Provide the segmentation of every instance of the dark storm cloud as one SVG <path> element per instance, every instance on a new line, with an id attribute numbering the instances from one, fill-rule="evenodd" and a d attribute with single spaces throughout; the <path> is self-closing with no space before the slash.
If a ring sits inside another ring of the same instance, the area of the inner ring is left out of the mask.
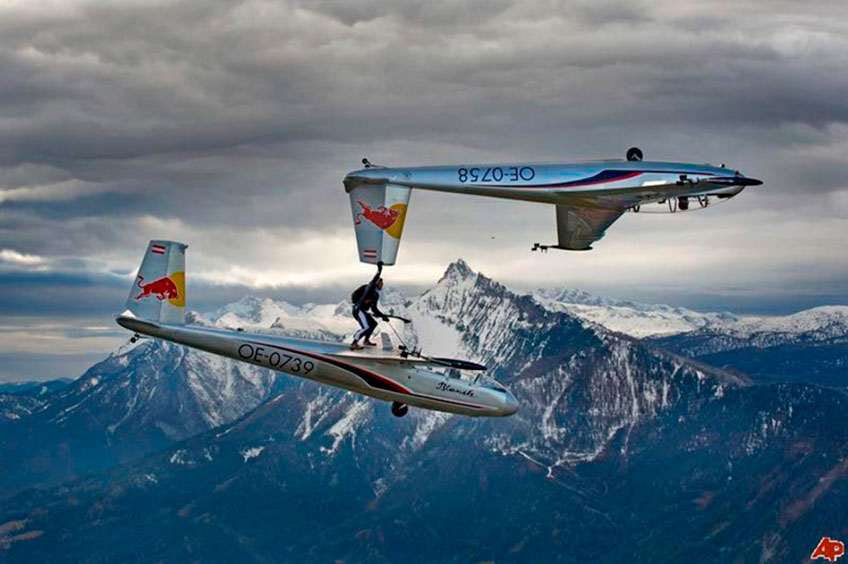
<path id="1" fill-rule="evenodd" d="M 134 212 L 189 221 L 271 223 L 274 219 L 262 199 L 284 193 L 291 206 L 276 206 L 278 221 L 307 226 L 328 212 L 314 198 L 315 187 L 337 186 L 340 171 L 352 166 L 360 151 L 405 139 L 430 147 L 459 144 L 471 150 L 510 146 L 523 147 L 519 157 L 552 154 L 608 145 L 611 126 L 618 136 L 634 139 L 687 129 L 707 138 L 730 134 L 766 144 L 773 143 L 772 130 L 784 123 L 803 123 L 817 130 L 848 118 L 848 78 L 844 72 L 845 30 L 833 23 L 846 9 L 837 3 L 807 9 L 792 3 L 772 3 L 767 14 L 756 3 L 718 3 L 683 9 L 674 3 L 564 2 L 325 2 L 298 3 L 182 2 L 165 6 L 86 3 L 64 10 L 12 10 L 0 25 L 4 39 L 0 67 L 4 77 L 0 105 L 11 118 L 0 127 L 0 158 L 7 166 L 5 200 L 48 201 L 37 213 L 57 217 L 79 217 L 81 209 L 102 217 Z M 330 219 L 345 217 L 340 206 Z M 77 207 L 67 200 L 84 199 Z"/>
<path id="2" fill-rule="evenodd" d="M 592 3 L 399 3 L 390 7 L 348 2 L 332 5 L 323 14 L 310 3 L 295 7 L 284 4 L 203 2 L 151 7 L 92 4 L 63 19 L 48 16 L 19 27 L 6 22 L 6 50 L 0 63 L 8 94 L 3 103 L 18 119 L 0 129 L 7 163 L 37 160 L 73 168 L 73 160 L 129 159 L 141 156 L 202 154 L 244 146 L 315 140 L 355 142 L 436 133 L 458 118 L 495 114 L 506 123 L 474 123 L 474 130 L 525 124 L 521 114 L 559 107 L 569 98 L 581 107 L 531 120 L 532 126 L 577 124 L 609 114 L 632 123 L 664 116 L 679 121 L 714 123 L 801 121 L 816 124 L 845 118 L 845 98 L 833 95 L 846 87 L 845 73 L 833 72 L 841 61 L 825 39 L 796 47 L 791 41 L 784 47 L 771 36 L 761 40 L 743 19 L 676 33 L 688 18 L 664 19 L 661 8 L 646 9 L 643 20 L 598 17 L 641 12 Z M 339 11 L 374 14 L 374 20 L 338 15 Z M 585 26 L 586 19 L 606 22 L 608 27 Z"/>

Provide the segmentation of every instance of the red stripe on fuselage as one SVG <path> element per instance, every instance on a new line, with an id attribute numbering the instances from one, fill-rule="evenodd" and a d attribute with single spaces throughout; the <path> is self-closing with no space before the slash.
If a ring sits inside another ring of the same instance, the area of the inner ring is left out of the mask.
<path id="1" fill-rule="evenodd" d="M 594 180 L 594 182 L 591 178 L 580 181 L 575 181 L 561 184 L 562 187 L 570 187 L 592 185 L 608 183 L 624 180 L 638 176 L 644 173 L 634 171 L 614 177 L 606 179 Z M 557 187 L 558 185 L 553 186 Z"/>
<path id="2" fill-rule="evenodd" d="M 340 368 L 347 370 L 363 380 L 370 387 L 374 388 L 361 373 L 365 374 L 380 381 L 397 392 L 404 394 L 450 404 L 459 405 L 475 409 L 484 409 L 488 406 L 483 406 L 422 394 L 417 394 L 409 390 L 392 380 L 358 366 L 344 362 L 335 358 L 315 353 L 273 345 L 267 343 L 251 342 L 251 344 L 264 346 L 298 354 L 326 362 Z"/>
<path id="3" fill-rule="evenodd" d="M 584 179 L 565 182 L 547 184 L 527 185 L 488 184 L 484 185 L 476 184 L 468 185 L 480 188 L 506 188 L 529 189 L 546 189 L 559 188 L 578 187 L 616 182 L 636 177 L 640 175 L 651 173 L 662 174 L 683 174 L 688 175 L 693 174 L 707 176 L 715 176 L 715 173 L 707 172 L 679 171 L 648 170 L 644 171 L 630 171 L 617 176 L 606 178 L 597 178 L 607 172 L 612 172 L 608 169 L 600 172 L 590 177 Z"/>
<path id="4" fill-rule="evenodd" d="M 348 371 L 365 381 L 371 387 L 375 387 L 370 385 L 367 379 L 362 376 L 364 374 L 381 382 L 396 392 L 408 395 L 414 395 L 412 392 L 394 381 L 356 365 L 349 364 L 332 357 L 325 356 L 320 354 L 264 343 L 252 342 L 252 344 L 265 346 L 297 354 L 299 354 L 325 362 Z"/>

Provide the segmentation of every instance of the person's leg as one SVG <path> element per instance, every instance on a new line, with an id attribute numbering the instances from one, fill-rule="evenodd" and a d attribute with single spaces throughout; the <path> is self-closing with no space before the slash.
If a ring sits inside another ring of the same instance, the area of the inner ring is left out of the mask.
<path id="1" fill-rule="evenodd" d="M 368 325 L 367 329 L 364 330 L 363 335 L 365 344 L 372 346 L 376 345 L 369 339 L 377 326 L 377 321 L 368 312 L 364 313 L 367 320 Z"/>
<path id="2" fill-rule="evenodd" d="M 353 341 L 353 345 L 358 344 L 358 342 L 363 336 L 367 337 L 366 333 L 370 327 L 367 314 L 358 308 L 354 308 L 353 313 L 354 317 L 360 325 L 360 329 L 354 334 Z"/>

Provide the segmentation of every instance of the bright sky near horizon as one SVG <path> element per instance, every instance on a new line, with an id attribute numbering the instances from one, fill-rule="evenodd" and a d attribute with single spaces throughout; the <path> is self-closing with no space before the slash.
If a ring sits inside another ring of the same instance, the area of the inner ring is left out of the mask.
<path id="1" fill-rule="evenodd" d="M 848 6 L 845 2 L 476 0 L 454 2 L 324 0 L 279 2 L 190 0 L 167 2 L 81 1 L 0 3 L 0 379 L 74 376 L 124 338 L 112 326 L 149 238 L 171 238 L 189 243 L 190 307 L 207 310 L 252 292 L 296 302 L 338 300 L 373 271 L 357 262 L 349 206 L 340 181 L 365 155 L 374 163 L 403 166 L 464 162 L 573 160 L 621 157 L 628 146 L 639 145 L 648 159 L 724 163 L 766 183 L 713 210 L 673 216 L 625 215 L 590 252 L 537 254 L 529 246 L 555 240 L 554 209 L 543 205 L 421 192 L 413 193 L 398 265 L 387 272 L 388 282 L 412 292 L 433 284 L 449 262 L 461 256 L 474 268 L 513 287 L 568 286 L 617 297 L 736 312 L 791 312 L 818 304 L 848 304 L 848 42 Z"/>

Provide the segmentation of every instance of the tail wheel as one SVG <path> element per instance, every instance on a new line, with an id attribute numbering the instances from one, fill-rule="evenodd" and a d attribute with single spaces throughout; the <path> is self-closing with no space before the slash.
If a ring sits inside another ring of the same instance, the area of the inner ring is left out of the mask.
<path id="1" fill-rule="evenodd" d="M 393 402 L 391 407 L 391 411 L 394 416 L 398 417 L 402 417 L 406 415 L 408 411 L 408 406 L 399 402 Z"/>
<path id="2" fill-rule="evenodd" d="M 641 150 L 637 147 L 632 147 L 627 150 L 626 155 L 626 161 L 643 161 L 643 154 Z"/>

